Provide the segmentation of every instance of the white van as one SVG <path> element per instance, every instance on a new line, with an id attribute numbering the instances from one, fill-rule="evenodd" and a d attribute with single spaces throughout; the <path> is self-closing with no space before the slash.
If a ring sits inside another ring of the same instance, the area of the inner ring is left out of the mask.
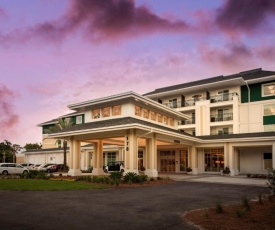
<path id="1" fill-rule="evenodd" d="M 26 174 L 30 171 L 28 169 L 19 164 L 13 163 L 0 163 L 0 174 L 4 175 L 13 174 Z"/>

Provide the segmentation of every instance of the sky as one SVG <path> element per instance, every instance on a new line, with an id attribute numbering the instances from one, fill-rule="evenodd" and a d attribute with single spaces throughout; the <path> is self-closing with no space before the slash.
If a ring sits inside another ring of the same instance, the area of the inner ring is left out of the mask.
<path id="1" fill-rule="evenodd" d="M 23 146 L 27 143 L 42 143 L 42 130 L 37 125 L 71 112 L 66 105 L 78 102 L 130 91 L 143 94 L 158 88 L 221 75 L 228 75 L 251 69 L 259 68 L 275 71 L 275 0 L 269 0 L 165 0 L 57 0 L 0 0 L 0 142 L 5 140 Z"/>

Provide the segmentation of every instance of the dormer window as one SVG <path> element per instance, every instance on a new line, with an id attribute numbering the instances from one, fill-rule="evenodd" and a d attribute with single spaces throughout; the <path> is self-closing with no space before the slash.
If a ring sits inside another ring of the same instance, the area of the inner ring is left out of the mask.
<path id="1" fill-rule="evenodd" d="M 270 83 L 262 85 L 262 96 L 274 96 L 275 94 L 275 83 Z"/>
<path id="2" fill-rule="evenodd" d="M 82 124 L 82 116 L 77 116 L 76 119 L 76 124 Z"/>

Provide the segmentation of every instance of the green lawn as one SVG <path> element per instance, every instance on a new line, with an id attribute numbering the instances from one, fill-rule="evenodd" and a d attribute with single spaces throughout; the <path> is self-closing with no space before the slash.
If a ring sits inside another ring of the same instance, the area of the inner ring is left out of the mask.
<path id="1" fill-rule="evenodd" d="M 97 185 L 85 183 L 84 182 L 66 181 L 43 180 L 29 179 L 1 179 L 0 182 L 0 190 L 8 190 L 29 191 L 40 191 L 61 190 L 73 190 L 94 189 L 103 189 L 107 187 L 105 186 Z"/>

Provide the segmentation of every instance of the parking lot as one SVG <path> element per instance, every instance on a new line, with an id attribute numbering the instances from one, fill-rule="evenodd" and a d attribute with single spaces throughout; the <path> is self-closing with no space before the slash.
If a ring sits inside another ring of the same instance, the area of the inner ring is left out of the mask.
<path id="1" fill-rule="evenodd" d="M 58 191 L 0 191 L 1 208 L 0 211 L 0 223 L 1 229 L 75 229 L 128 229 L 197 229 L 185 223 L 182 217 L 185 211 L 214 206 L 219 199 L 223 204 L 235 202 L 240 202 L 240 196 L 247 194 L 250 198 L 257 197 L 259 192 L 268 193 L 267 187 L 259 186 L 246 186 L 230 184 L 201 183 L 185 181 L 180 181 L 173 184 L 168 184 L 137 188 L 112 188 L 104 190 Z"/>

